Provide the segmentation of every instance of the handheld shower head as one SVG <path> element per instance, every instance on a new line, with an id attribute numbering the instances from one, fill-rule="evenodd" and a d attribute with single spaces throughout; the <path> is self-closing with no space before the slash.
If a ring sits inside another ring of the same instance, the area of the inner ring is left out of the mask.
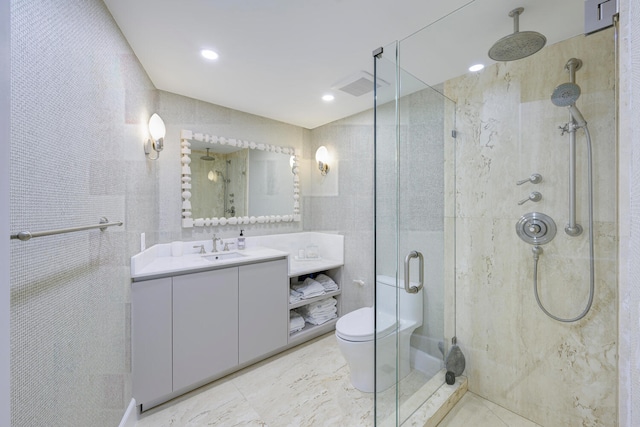
<path id="1" fill-rule="evenodd" d="M 563 83 L 555 88 L 550 99 L 554 105 L 561 107 L 568 107 L 569 110 L 577 125 L 581 127 L 586 125 L 586 121 L 581 113 L 578 109 L 575 104 L 581 93 L 580 87 L 574 83 Z"/>
<path id="2" fill-rule="evenodd" d="M 573 83 L 563 83 L 555 88 L 552 94 L 551 99 L 552 103 L 557 106 L 563 107 L 563 106 L 567 107 L 571 105 L 575 104 L 581 93 L 581 89 L 577 84 Z"/>

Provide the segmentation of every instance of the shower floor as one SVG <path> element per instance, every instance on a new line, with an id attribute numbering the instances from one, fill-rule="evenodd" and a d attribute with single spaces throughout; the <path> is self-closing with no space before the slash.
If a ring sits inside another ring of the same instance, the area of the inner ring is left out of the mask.
<path id="1" fill-rule="evenodd" d="M 332 426 L 369 427 L 374 425 L 373 394 L 360 392 L 350 384 L 348 367 L 337 346 L 334 335 L 331 333 L 267 359 L 145 412 L 137 423 L 135 427 L 216 426 Z M 532 427 L 536 425 L 486 401 L 467 392 L 440 425 L 446 427 L 469 426 L 480 427 L 489 426 Z M 401 390 L 412 393 L 428 380 L 420 371 L 413 371 L 402 383 Z M 378 401 L 380 413 L 394 411 L 395 390 L 392 388 L 382 394 Z M 425 425 L 409 422 L 410 425 Z"/>

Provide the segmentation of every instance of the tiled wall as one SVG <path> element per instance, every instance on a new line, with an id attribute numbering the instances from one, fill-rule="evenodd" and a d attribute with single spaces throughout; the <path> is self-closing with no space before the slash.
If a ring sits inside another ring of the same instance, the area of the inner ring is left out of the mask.
<path id="1" fill-rule="evenodd" d="M 444 96 L 431 89 L 426 89 L 402 98 L 400 106 L 402 119 L 400 160 L 401 159 L 400 237 L 399 241 L 402 260 L 409 251 L 418 250 L 425 255 L 425 273 L 427 285 L 423 294 L 424 310 L 423 326 L 415 332 L 412 345 L 437 357 L 442 357 L 437 345 L 443 338 L 443 315 L 444 176 Z M 373 109 L 312 130 L 311 154 L 321 145 L 325 145 L 339 165 L 338 195 L 307 197 L 305 201 L 304 227 L 310 230 L 335 230 L 345 235 L 345 255 L 344 282 L 342 305 L 345 313 L 373 303 L 373 228 Z M 376 176 L 378 183 L 377 231 L 378 274 L 395 277 L 397 269 L 397 213 L 398 201 L 396 197 L 397 163 L 397 148 L 395 138 L 395 102 L 378 106 L 378 154 Z M 365 288 L 352 283 L 356 279 L 365 280 Z M 418 279 L 416 270 L 412 279 Z M 318 173 L 311 168 L 311 174 Z"/>
<path id="2" fill-rule="evenodd" d="M 11 3 L 12 46 L 11 175 L 11 230 L 44 230 L 96 223 L 101 216 L 124 221 L 124 227 L 39 238 L 26 242 L 11 241 L 11 401 L 13 426 L 57 425 L 63 426 L 117 425 L 131 399 L 130 358 L 130 297 L 129 258 L 140 249 L 140 233 L 145 231 L 147 246 L 174 240 L 198 240 L 216 232 L 223 238 L 237 235 L 239 227 L 181 229 L 181 220 L 179 135 L 182 128 L 255 141 L 302 148 L 309 137 L 309 130 L 156 90 L 101 1 L 69 1 L 49 2 L 24 0 Z M 155 111 L 162 116 L 168 129 L 164 148 L 158 161 L 146 160 L 142 149 L 148 117 Z M 246 226 L 246 236 L 301 231 L 302 223 Z"/>
<path id="3" fill-rule="evenodd" d="M 355 309 L 373 304 L 373 198 L 373 115 L 371 110 L 363 113 L 319 127 L 311 131 L 310 143 L 304 157 L 311 166 L 308 173 L 320 175 L 315 166 L 315 153 L 317 148 L 322 145 L 326 146 L 335 162 L 337 162 L 338 192 L 328 196 L 303 197 L 303 223 L 306 231 L 336 231 L 345 236 L 345 264 L 343 276 L 342 308 L 345 313 Z M 353 284 L 353 280 L 364 280 L 365 287 Z M 337 172 L 329 170 L 329 175 Z M 322 187 L 317 194 L 322 194 Z"/>
<path id="4" fill-rule="evenodd" d="M 616 164 L 614 35 L 611 29 L 587 37 L 579 36 L 548 47 L 526 59 L 494 65 L 477 74 L 464 76 L 445 83 L 445 94 L 457 102 L 458 139 L 456 157 L 456 230 L 457 340 L 466 356 L 470 390 L 544 426 L 569 425 L 612 426 L 616 417 L 617 308 L 616 255 Z M 568 211 L 568 135 L 561 136 L 557 128 L 568 121 L 567 111 L 553 105 L 549 98 L 555 86 L 570 79 L 563 67 L 570 57 L 581 58 L 584 64 L 575 77 L 583 93 L 577 104 L 587 119 L 593 140 L 595 207 L 595 301 L 585 320 L 572 324 L 564 324 L 546 317 L 538 307 L 533 294 L 533 263 L 531 247 L 516 236 L 515 223 L 526 212 L 538 211 L 550 215 L 557 222 L 558 234 L 545 248 L 539 263 L 540 298 L 550 311 L 562 317 L 577 316 L 586 304 L 589 286 L 589 268 L 585 136 L 578 130 L 578 220 L 586 229 L 581 237 L 568 237 L 564 232 Z M 542 184 L 514 185 L 535 171 L 544 177 Z M 539 203 L 516 204 L 535 189 L 544 196 Z"/>
<path id="5" fill-rule="evenodd" d="M 129 257 L 139 249 L 139 232 L 148 231 L 148 244 L 157 241 L 158 219 L 158 165 L 146 162 L 142 149 L 144 125 L 155 105 L 155 90 L 101 1 L 51 1 L 11 1 L 12 48 L 11 171 L 11 230 L 45 230 L 97 223 L 101 216 L 126 222 L 122 227 L 37 238 L 27 242 L 11 241 L 11 372 L 12 426 L 63 426 L 117 425 L 131 397 L 129 329 Z"/>
<path id="6" fill-rule="evenodd" d="M 638 364 L 638 355 L 640 351 L 640 335 L 638 324 L 640 317 L 640 290 L 637 285 L 640 281 L 640 206 L 640 189 L 637 184 L 640 180 L 640 132 L 637 128 L 637 119 L 640 115 L 640 22 L 640 6 L 637 1 L 621 1 L 620 66 L 620 119 L 619 183 L 620 250 L 619 331 L 619 343 L 620 347 L 618 375 L 619 407 L 619 426 L 640 426 L 640 368 Z"/>
<path id="7" fill-rule="evenodd" d="M 10 94 L 10 62 L 8 61 L 10 48 L 10 6 L 8 2 L 2 2 L 0 6 L 0 58 L 0 93 L 4 94 L 0 98 L 0 148 L 0 234 L 6 236 L 10 233 L 9 228 L 9 180 L 10 126 L 10 97 L 6 94 Z M 9 312 L 10 302 L 10 288 L 5 285 L 0 291 L 0 352 L 0 425 L 10 425 L 10 316 Z M 9 283 L 9 242 L 6 238 L 0 245 L 0 283 Z"/>

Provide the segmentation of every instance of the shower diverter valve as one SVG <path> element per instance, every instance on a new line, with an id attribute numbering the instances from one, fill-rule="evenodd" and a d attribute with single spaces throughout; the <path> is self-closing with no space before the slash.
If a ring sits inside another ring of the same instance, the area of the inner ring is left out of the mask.
<path id="1" fill-rule="evenodd" d="M 555 237 L 557 229 L 555 222 L 552 218 L 545 214 L 537 212 L 531 212 L 523 215 L 516 224 L 516 232 L 521 239 L 527 243 L 534 245 L 546 244 Z"/>

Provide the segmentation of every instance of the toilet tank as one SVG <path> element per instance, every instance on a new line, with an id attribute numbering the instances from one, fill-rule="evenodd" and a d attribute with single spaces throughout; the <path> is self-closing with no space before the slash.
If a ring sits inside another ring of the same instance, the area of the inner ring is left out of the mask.
<path id="1" fill-rule="evenodd" d="M 411 294 L 405 291 L 404 286 L 404 279 L 400 279 L 400 281 L 396 286 L 396 278 L 379 274 L 376 278 L 377 304 L 377 309 L 382 312 L 386 313 L 395 317 L 396 307 L 396 298 L 399 297 L 400 320 L 415 322 L 418 326 L 422 324 L 423 314 L 423 291 L 422 289 L 416 293 Z M 413 285 L 418 286 L 414 282 Z"/>

